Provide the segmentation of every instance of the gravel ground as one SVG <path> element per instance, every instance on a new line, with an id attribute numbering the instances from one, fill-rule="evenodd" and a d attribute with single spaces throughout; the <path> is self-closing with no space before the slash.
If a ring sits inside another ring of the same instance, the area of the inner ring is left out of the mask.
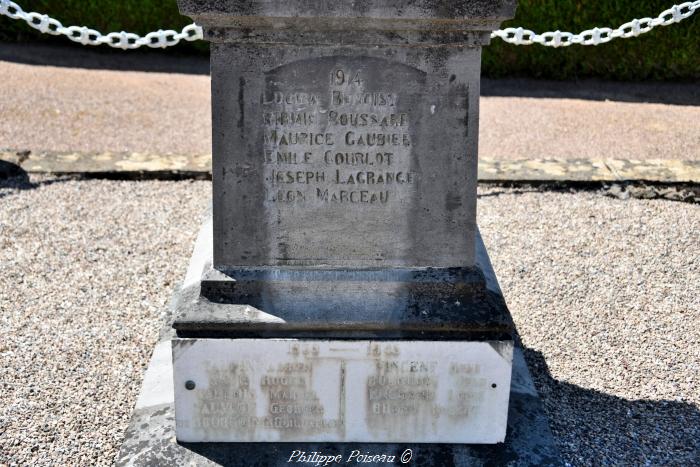
<path id="1" fill-rule="evenodd" d="M 700 462 L 700 260 L 699 255 L 700 207 L 691 204 L 657 200 L 618 200 L 591 193 L 556 193 L 482 187 L 479 208 L 481 229 L 520 332 L 528 359 L 565 458 L 574 465 L 627 464 L 696 464 Z M 209 192 L 209 182 L 138 182 L 41 178 L 28 182 L 0 182 L 0 420 L 0 465 L 75 465 L 110 464 L 123 436 L 160 323 L 161 313 L 175 283 L 181 278 Z"/>
<path id="2" fill-rule="evenodd" d="M 209 182 L 169 182 L 75 181 L 68 179 L 38 178 L 35 186 L 20 185 L 21 189 L 0 180 L 0 406 L 0 465 L 109 465 L 115 457 L 141 385 L 142 375 L 161 327 L 160 316 L 175 284 L 182 279 L 210 188 Z"/>
<path id="3" fill-rule="evenodd" d="M 700 465 L 700 206 L 663 200 L 621 200 L 606 198 L 594 193 L 545 193 L 483 188 L 479 204 L 479 222 L 484 238 L 526 350 L 526 356 L 565 458 L 575 465 L 615 464 L 620 465 Z"/>

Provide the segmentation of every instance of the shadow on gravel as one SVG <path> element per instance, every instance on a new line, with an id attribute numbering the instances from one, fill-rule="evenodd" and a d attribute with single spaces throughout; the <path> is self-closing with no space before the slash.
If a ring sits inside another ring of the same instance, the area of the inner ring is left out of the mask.
<path id="1" fill-rule="evenodd" d="M 96 48 L 88 48 L 68 42 L 67 44 L 54 43 L 50 45 L 38 43 L 0 43 L 0 60 L 31 65 L 38 65 L 90 69 L 174 73 L 205 75 L 209 74 L 209 56 L 185 55 L 172 50 L 150 49 L 131 51 L 114 50 L 106 47 Z"/>
<path id="2" fill-rule="evenodd" d="M 51 185 L 57 183 L 62 183 L 68 181 L 73 181 L 81 177 L 67 175 L 39 181 L 31 181 L 29 174 L 19 167 L 6 161 L 0 160 L 0 200 L 19 191 L 32 190 L 44 185 Z"/>
<path id="3" fill-rule="evenodd" d="M 487 193 L 481 193 L 477 194 L 477 199 L 491 197 L 497 197 L 503 195 L 522 195 L 528 193 L 537 193 L 543 191 L 537 188 L 526 188 L 524 189 L 513 188 L 506 190 L 493 190 Z M 494 186 L 499 186 L 497 185 L 491 185 Z"/>
<path id="4" fill-rule="evenodd" d="M 523 78 L 512 78 L 508 79 L 482 79 L 481 86 L 481 95 L 499 97 L 560 98 L 602 101 L 609 101 L 639 103 L 654 103 L 693 106 L 700 106 L 700 82 L 617 82 L 588 79 L 576 81 L 554 81 Z"/>
<path id="5" fill-rule="evenodd" d="M 654 400 L 629 400 L 553 379 L 542 353 L 524 347 L 525 356 L 548 415 L 549 421 L 565 460 L 575 465 L 700 465 L 700 410 L 692 404 L 678 401 Z"/>
<path id="6" fill-rule="evenodd" d="M 0 159 L 0 181 L 12 178 L 17 178 L 28 182 L 29 178 L 27 172 L 23 170 L 20 166 L 12 162 L 7 161 Z"/>

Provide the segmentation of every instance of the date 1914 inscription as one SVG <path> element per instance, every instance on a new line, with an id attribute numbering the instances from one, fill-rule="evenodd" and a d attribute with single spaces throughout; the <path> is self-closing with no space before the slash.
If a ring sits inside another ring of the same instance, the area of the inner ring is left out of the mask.
<path id="1" fill-rule="evenodd" d="M 318 341 L 235 339 L 178 339 L 173 342 L 178 440 L 184 441 L 271 441 L 420 442 L 487 443 L 503 441 L 505 432 L 511 370 L 512 342 L 342 341 Z"/>

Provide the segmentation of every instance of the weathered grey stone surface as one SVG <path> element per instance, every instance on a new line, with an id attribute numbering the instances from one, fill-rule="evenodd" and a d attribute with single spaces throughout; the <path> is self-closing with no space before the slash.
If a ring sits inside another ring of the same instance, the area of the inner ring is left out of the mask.
<path id="1" fill-rule="evenodd" d="M 456 1 L 442 0 L 366 0 L 351 2 L 316 0 L 295 0 L 283 2 L 268 0 L 256 0 L 240 2 L 216 1 L 179 0 L 181 13 L 193 18 L 205 27 L 205 38 L 212 41 L 231 41 L 260 43 L 330 45 L 361 44 L 366 45 L 389 44 L 413 45 L 420 44 L 483 44 L 489 41 L 488 31 L 496 29 L 502 21 L 514 15 L 516 0 L 460 0 Z"/>
<path id="2" fill-rule="evenodd" d="M 206 23 L 221 24 L 236 26 L 243 19 L 257 19 L 260 23 L 266 18 L 309 18 L 326 22 L 335 18 L 362 18 L 398 21 L 405 20 L 413 22 L 439 20 L 460 24 L 462 23 L 480 25 L 480 29 L 486 29 L 489 22 L 500 22 L 513 16 L 516 4 L 515 0 L 367 0 L 349 2 L 314 0 L 290 0 L 283 2 L 272 0 L 255 0 L 241 1 L 219 0 L 178 0 L 181 13 L 199 19 Z M 333 24 L 335 28 L 355 28 L 342 21 Z"/>
<path id="3" fill-rule="evenodd" d="M 180 1 L 181 11 L 203 25 L 212 44 L 211 65 L 212 76 L 214 268 L 234 278 L 248 267 L 352 268 L 366 270 L 380 268 L 472 268 L 474 264 L 479 82 L 481 45 L 488 42 L 488 33 L 514 13 L 514 0 L 400 2 L 392 0 L 350 3 L 313 1 L 265 2 Z"/>
<path id="4" fill-rule="evenodd" d="M 372 271 L 355 276 L 349 271 L 321 272 L 257 270 L 247 272 L 247 280 L 224 278 L 214 282 L 220 286 L 230 285 L 231 290 L 223 295 L 227 297 L 236 296 L 237 300 L 216 300 L 216 294 L 209 297 L 200 288 L 212 286 L 200 278 L 218 273 L 211 268 L 212 244 L 212 225 L 210 220 L 204 224 L 196 246 L 187 279 L 174 305 L 175 314 L 174 325 L 179 337 L 247 337 L 386 338 L 457 339 L 480 340 L 509 340 L 513 330 L 511 318 L 486 254 L 476 254 L 476 268 L 471 270 L 471 276 L 461 275 L 461 288 L 439 282 L 445 276 L 425 269 L 422 273 L 400 271 Z M 322 289 L 326 300 L 316 300 L 310 292 Z M 484 249 L 480 236 L 476 235 L 476 250 Z M 470 280 L 473 286 L 466 286 Z"/>
<path id="5" fill-rule="evenodd" d="M 336 424 L 338 429 L 301 431 L 250 429 L 273 419 L 273 403 L 244 418 L 236 410 L 226 417 L 188 417 L 200 432 L 188 431 L 187 401 L 193 395 L 177 385 L 178 439 L 193 441 L 410 441 L 496 443 L 504 437 L 507 396 L 494 405 L 486 402 L 500 383 L 501 397 L 511 369 L 512 323 L 501 294 L 487 285 L 483 265 L 476 263 L 476 199 L 478 116 L 481 45 L 488 43 L 489 33 L 514 12 L 514 0 L 455 2 L 432 1 L 401 3 L 392 0 L 352 3 L 308 1 L 276 2 L 222 2 L 214 0 L 180 4 L 204 29 L 212 43 L 213 211 L 211 251 L 195 255 L 203 274 L 188 280 L 176 307 L 175 381 L 204 368 L 223 368 L 216 380 L 225 396 L 213 394 L 213 404 L 236 404 L 228 393 L 261 389 L 261 404 L 270 393 L 263 388 L 267 375 L 231 376 L 240 365 L 289 365 L 281 360 L 254 363 L 247 346 L 281 350 L 286 342 L 272 337 L 358 339 L 357 344 L 401 340 L 392 347 L 423 367 L 448 372 L 430 380 L 444 390 L 456 366 L 439 366 L 430 350 L 432 341 L 451 339 L 462 341 L 433 343 L 438 348 L 460 346 L 474 367 L 500 368 L 499 382 L 485 391 L 484 382 L 461 384 L 480 388 L 467 414 L 428 418 L 432 410 L 456 411 L 451 391 L 422 394 L 431 402 L 408 404 L 402 413 L 391 425 L 433 423 L 433 436 L 419 436 L 419 426 L 399 436 L 394 430 L 382 431 L 363 417 L 346 419 L 342 404 L 368 405 L 368 373 L 382 363 L 363 353 L 360 361 L 335 361 L 328 346 L 324 362 L 293 360 L 293 365 L 326 365 L 332 362 L 357 373 L 359 381 L 346 385 L 342 376 L 335 386 L 349 391 L 328 404 L 328 412 L 342 414 L 335 420 L 315 417 L 309 424 Z M 305 373 L 293 379 L 301 386 L 316 384 Z M 225 360 L 224 354 L 249 355 L 243 362 Z M 317 397 L 331 397 L 334 385 L 331 381 Z M 502 421 L 487 429 L 481 419 L 498 420 Z M 290 410 L 302 410 L 306 405 L 287 404 Z M 244 421 L 241 436 L 232 432 Z M 210 349 L 194 357 L 194 348 Z M 202 413 L 199 400 L 193 413 Z"/>
<path id="6" fill-rule="evenodd" d="M 219 269 L 253 266 L 288 266 L 362 268 L 393 267 L 467 267 L 473 265 L 473 238 L 475 226 L 476 154 L 476 117 L 478 103 L 479 49 L 399 48 L 391 50 L 362 48 L 353 50 L 330 47 L 259 47 L 225 43 L 212 46 L 212 70 L 214 145 L 213 177 L 214 189 L 214 266 Z"/>
<path id="7" fill-rule="evenodd" d="M 212 43 L 213 201 L 213 262 L 202 276 L 201 295 L 183 293 L 175 325 L 180 336 L 203 337 L 207 333 L 299 337 L 441 337 L 507 340 L 511 325 L 506 308 L 484 286 L 484 278 L 475 261 L 478 110 L 481 45 L 488 41 L 488 32 L 514 11 L 514 1 L 450 2 L 370 2 L 352 5 L 335 2 L 181 2 L 182 11 L 203 24 Z"/>

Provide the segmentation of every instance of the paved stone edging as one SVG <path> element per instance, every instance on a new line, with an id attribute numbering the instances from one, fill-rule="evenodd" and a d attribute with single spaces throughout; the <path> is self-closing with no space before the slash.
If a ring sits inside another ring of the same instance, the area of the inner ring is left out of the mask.
<path id="1" fill-rule="evenodd" d="M 643 181 L 667 183 L 700 183 L 700 161 L 672 160 L 648 160 L 644 161 L 620 159 L 551 159 L 497 160 L 481 156 L 479 164 L 479 181 L 574 182 L 602 182 Z M 24 172 L 33 173 L 160 173 L 209 174 L 211 170 L 211 158 L 210 154 L 189 155 L 130 153 L 81 153 L 35 152 L 0 150 L 0 162 L 5 161 L 20 167 Z M 0 163 L 0 175 L 4 170 Z"/>
<path id="2" fill-rule="evenodd" d="M 643 181 L 673 183 L 700 183 L 700 161 L 664 160 L 590 159 L 538 159 L 507 161 L 502 161 L 486 158 L 480 158 L 479 175 L 479 181 L 559 181 L 598 182 Z"/>
<path id="3" fill-rule="evenodd" d="M 0 151 L 0 159 L 17 165 L 26 172 L 33 173 L 117 173 L 140 172 L 173 172 L 196 173 L 211 173 L 211 155 L 189 155 L 130 153 L 107 152 L 101 153 L 93 153 L 71 152 L 67 153 L 53 152 Z"/>

